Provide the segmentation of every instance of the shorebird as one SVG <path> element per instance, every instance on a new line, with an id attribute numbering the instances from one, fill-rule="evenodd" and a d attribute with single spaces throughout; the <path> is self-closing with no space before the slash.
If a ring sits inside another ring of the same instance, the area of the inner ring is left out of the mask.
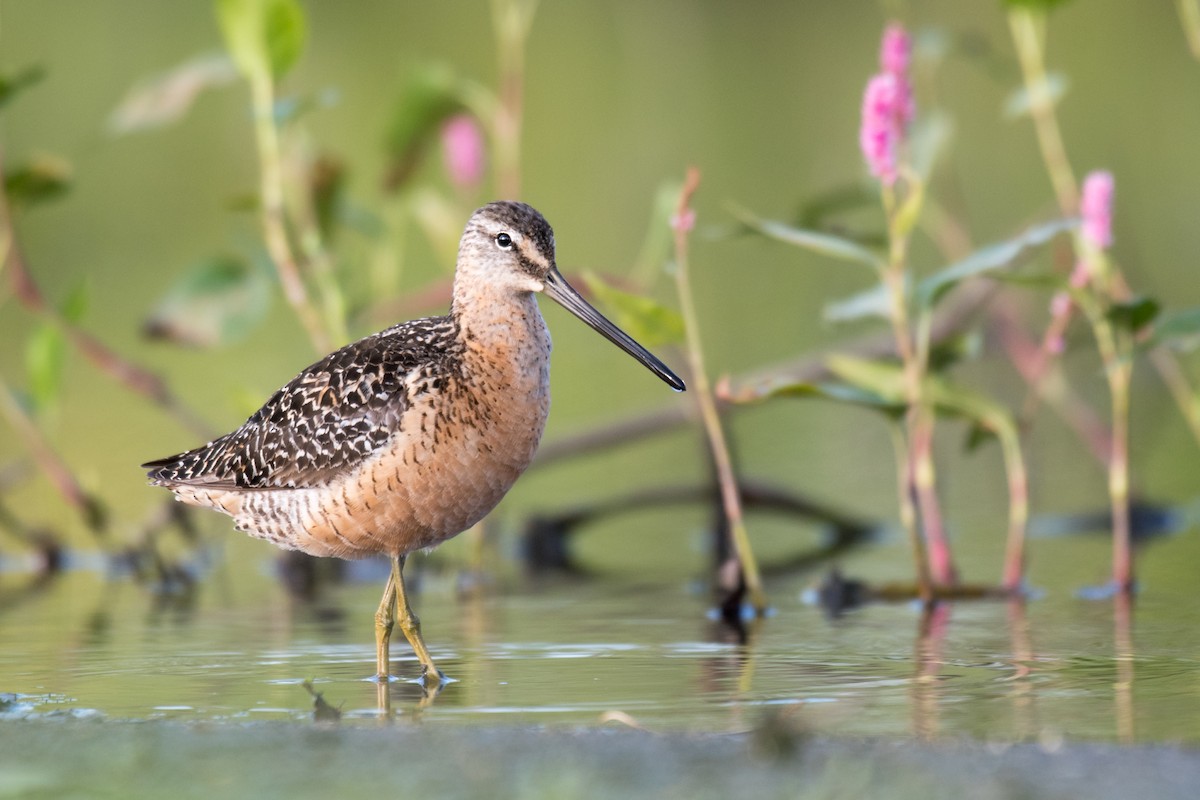
<path id="1" fill-rule="evenodd" d="M 403 569 L 409 552 L 432 547 L 474 525 L 496 506 L 533 459 L 548 416 L 550 337 L 534 296 L 543 292 L 642 363 L 678 392 L 685 383 L 658 359 L 592 308 L 556 269 L 554 232 L 540 213 L 526 204 L 505 201 L 488 204 L 472 214 L 461 237 L 449 315 L 404 322 L 347 345 L 308 367 L 278 391 L 239 428 L 196 449 L 144 464 L 152 484 L 168 488 L 181 501 L 227 513 L 240 531 L 307 554 L 352 559 L 386 554 L 392 569 L 375 617 L 377 680 L 389 681 L 389 639 L 396 620 L 422 665 L 421 685 L 441 685 L 446 679 L 430 656 L 405 588 Z"/>

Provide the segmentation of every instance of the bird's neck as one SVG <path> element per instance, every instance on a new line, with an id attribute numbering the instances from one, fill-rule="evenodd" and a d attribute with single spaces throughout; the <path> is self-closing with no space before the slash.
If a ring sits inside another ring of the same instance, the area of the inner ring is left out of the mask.
<path id="1" fill-rule="evenodd" d="M 544 357 L 549 353 L 550 345 L 548 332 L 532 292 L 497 291 L 494 286 L 456 281 L 450 314 L 459 327 L 459 334 L 468 349 L 486 353 L 515 353 L 524 351 L 531 355 L 536 353 Z"/>

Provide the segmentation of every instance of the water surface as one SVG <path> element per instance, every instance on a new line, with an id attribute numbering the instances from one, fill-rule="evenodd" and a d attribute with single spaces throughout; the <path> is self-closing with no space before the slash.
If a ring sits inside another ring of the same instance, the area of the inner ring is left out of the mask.
<path id="1" fill-rule="evenodd" d="M 458 596 L 456 570 L 418 557 L 409 562 L 421 588 L 415 600 L 434 659 L 454 680 L 421 714 L 423 720 L 452 725 L 508 724 L 593 725 L 615 718 L 655 731 L 746 731 L 774 713 L 817 733 L 966 737 L 998 741 L 1033 740 L 1200 741 L 1200 658 L 1194 633 L 1200 620 L 1194 601 L 1153 584 L 1155 564 L 1195 553 L 1194 536 L 1163 544 L 1146 564 L 1147 584 L 1133 607 L 1079 599 L 1069 587 L 1053 586 L 1028 603 L 980 602 L 942 605 L 930 616 L 912 604 L 873 605 L 831 620 L 801 599 L 815 575 L 793 575 L 770 582 L 773 615 L 749 628 L 747 644 L 706 614 L 706 597 L 693 582 L 670 576 L 659 582 L 606 575 L 531 583 L 515 578 L 499 579 L 471 597 Z M 311 720 L 314 710 L 306 679 L 352 724 L 380 717 L 378 686 L 368 679 L 374 667 L 372 617 L 385 572 L 365 565 L 310 604 L 291 600 L 274 575 L 274 550 L 231 535 L 226 548 L 189 596 L 164 594 L 86 563 L 45 584 L 12 569 L 0 577 L 0 691 L 5 699 L 0 718 L 59 716 L 200 721 Z M 846 569 L 903 571 L 904 551 L 886 543 L 847 560 Z M 421 705 L 420 687 L 399 680 L 389 687 L 391 713 L 405 714 Z M 411 679 L 420 667 L 402 639 L 393 644 L 394 672 Z"/>

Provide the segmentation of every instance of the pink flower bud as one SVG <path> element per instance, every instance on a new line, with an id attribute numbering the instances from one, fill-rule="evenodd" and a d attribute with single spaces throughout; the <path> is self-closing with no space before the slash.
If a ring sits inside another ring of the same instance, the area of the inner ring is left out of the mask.
<path id="1" fill-rule="evenodd" d="M 911 41 L 908 33 L 900 23 L 894 22 L 889 24 L 884 33 L 881 46 L 880 60 L 883 71 L 901 77 L 906 77 L 911 55 Z"/>
<path id="2" fill-rule="evenodd" d="M 690 209 L 682 214 L 674 214 L 669 221 L 673 230 L 684 233 L 689 232 L 694 228 L 696 217 L 695 211 Z"/>
<path id="3" fill-rule="evenodd" d="M 483 134 L 475 118 L 468 114 L 459 114 L 448 119 L 443 125 L 441 131 L 445 169 L 452 183 L 461 188 L 472 188 L 478 185 L 482 179 L 485 165 L 485 156 Z"/>
<path id="4" fill-rule="evenodd" d="M 904 27 L 898 23 L 891 23 L 885 30 L 881 44 L 880 59 L 883 72 L 873 77 L 868 84 L 864 95 L 860 136 L 860 146 L 871 172 L 888 186 L 896 181 L 899 152 L 914 114 L 913 90 L 907 76 L 911 55 L 911 40 Z"/>
<path id="5" fill-rule="evenodd" d="M 1112 174 L 1106 171 L 1095 171 L 1088 175 L 1083 184 L 1080 210 L 1082 218 L 1082 236 L 1097 248 L 1104 249 L 1112 245 L 1112 207 L 1114 191 L 1114 180 Z"/>
<path id="6" fill-rule="evenodd" d="M 896 181 L 898 152 L 903 138 L 903 131 L 901 110 L 904 99 L 899 80 L 894 74 L 884 73 L 875 76 L 868 82 L 863 101 L 860 134 L 860 147 L 871 172 L 885 184 L 890 185 Z"/>

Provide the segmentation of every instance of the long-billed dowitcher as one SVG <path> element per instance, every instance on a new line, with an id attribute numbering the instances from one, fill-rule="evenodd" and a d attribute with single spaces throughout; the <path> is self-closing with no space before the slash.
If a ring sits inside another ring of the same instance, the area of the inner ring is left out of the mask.
<path id="1" fill-rule="evenodd" d="M 450 314 L 402 323 L 343 347 L 307 368 L 277 392 L 238 429 L 194 450 L 145 464 L 152 483 L 170 489 L 182 502 L 212 508 L 230 515 L 239 531 L 317 556 L 357 558 L 383 554 L 392 558 L 392 568 L 375 619 L 378 679 L 388 680 L 390 635 L 398 613 L 400 626 L 423 666 L 421 682 L 427 686 L 445 680 L 427 650 L 406 593 L 403 569 L 408 552 L 436 545 L 473 525 L 493 509 L 531 462 L 548 415 L 550 337 L 533 294 L 544 292 L 681 392 L 685 383 L 660 361 L 590 306 L 564 279 L 556 268 L 553 230 L 538 211 L 518 202 L 494 202 L 474 212 L 460 241 Z"/>

